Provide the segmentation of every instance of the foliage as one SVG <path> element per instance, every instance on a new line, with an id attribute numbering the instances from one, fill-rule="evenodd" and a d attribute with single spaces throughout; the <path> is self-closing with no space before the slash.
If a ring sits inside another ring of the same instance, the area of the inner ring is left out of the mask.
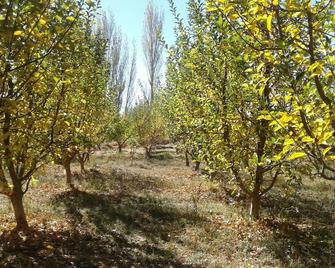
<path id="1" fill-rule="evenodd" d="M 57 150 L 73 150 L 73 139 L 82 144 L 83 136 L 88 137 L 90 131 L 98 129 L 92 121 L 96 116 L 97 110 L 104 107 L 101 103 L 103 80 L 95 81 L 104 74 L 97 68 L 101 62 L 99 56 L 103 50 L 102 46 L 94 46 L 91 31 L 92 20 L 97 6 L 96 2 L 90 1 L 56 0 L 58 1 L 8 1 L 1 5 L 0 14 L 1 27 L 0 46 L 0 79 L 1 83 L 0 108 L 0 139 L 1 143 L 0 156 L 1 184 L 3 189 L 11 188 L 11 191 L 3 191 L 12 201 L 17 222 L 17 229 L 27 229 L 27 223 L 22 202 L 23 195 L 28 191 L 32 176 L 37 169 L 49 161 L 52 154 L 57 154 Z M 84 60 L 86 56 L 88 61 Z"/>
<path id="2" fill-rule="evenodd" d="M 272 128 L 283 141 L 284 145 L 281 152 L 276 155 L 276 159 L 282 159 L 293 160 L 299 158 L 304 158 L 312 164 L 316 174 L 326 179 L 333 179 L 334 139 L 334 94 L 334 1 L 251 1 L 240 3 L 229 1 L 208 1 L 208 9 L 215 14 L 221 29 L 229 28 L 233 30 L 244 47 L 241 51 L 250 69 L 250 77 L 254 82 L 266 79 L 273 89 L 271 93 L 271 110 L 266 110 L 260 119 L 267 120 Z M 272 69 L 270 78 L 262 77 L 261 72 L 267 66 Z M 260 96 L 264 93 L 264 87 L 259 87 Z M 254 67 L 258 67 L 255 72 Z"/>
<path id="3" fill-rule="evenodd" d="M 307 68 L 318 69 L 315 62 L 306 62 L 306 71 L 301 72 L 301 62 L 293 61 L 303 45 L 308 51 L 312 45 L 316 56 L 331 50 L 330 31 L 332 5 L 328 7 L 326 2 L 317 3 L 313 6 L 302 4 L 294 4 L 263 1 L 236 2 L 232 1 L 207 1 L 206 9 L 201 1 L 190 0 L 189 5 L 189 24 L 184 26 L 176 13 L 177 25 L 177 42 L 170 50 L 167 77 L 167 108 L 173 135 L 183 142 L 186 146 L 197 152 L 196 159 L 205 163 L 209 172 L 228 171 L 232 181 L 251 198 L 251 215 L 255 218 L 259 218 L 260 198 L 274 186 L 279 176 L 296 178 L 302 169 L 305 174 L 309 169 L 301 159 L 308 156 L 316 171 L 327 169 L 331 171 L 333 167 L 322 157 L 331 154 L 332 125 L 329 113 L 330 106 L 322 103 L 324 98 L 315 96 L 319 82 L 319 73 L 308 73 Z M 317 26 L 310 25 L 292 35 L 293 25 L 308 25 L 308 21 L 315 23 L 320 19 L 325 29 L 324 37 Z M 314 139 L 305 130 L 319 132 L 320 138 Z M 303 77 L 308 77 L 312 82 L 299 83 Z M 327 80 L 331 86 L 331 68 Z M 320 112 L 310 107 L 320 106 Z M 311 115 L 306 115 L 304 109 L 310 110 Z M 327 16 L 313 16 L 323 12 Z M 318 34 L 321 40 L 311 38 Z M 319 145 L 315 145 L 315 141 L 320 139 Z M 170 0 L 173 12 L 175 7 Z M 305 167 L 299 169 L 296 164 Z M 302 39 L 295 40 L 296 36 Z M 320 48 L 320 53 L 315 53 Z"/>
<path id="4" fill-rule="evenodd" d="M 122 148 L 125 147 L 125 146 L 132 135 L 132 127 L 130 123 L 129 115 L 128 114 L 124 114 L 120 115 L 116 115 L 112 121 L 110 123 L 106 131 L 107 132 L 106 134 L 109 140 L 116 141 L 118 145 L 118 151 L 122 153 Z"/>
<path id="5" fill-rule="evenodd" d="M 151 157 L 151 152 L 154 146 L 162 142 L 166 137 L 164 120 L 161 113 L 160 104 L 160 100 L 157 95 L 154 102 L 150 104 L 144 101 L 140 103 L 133 108 L 130 113 L 130 121 L 132 126 L 133 136 L 137 144 L 144 148 L 147 157 Z"/>

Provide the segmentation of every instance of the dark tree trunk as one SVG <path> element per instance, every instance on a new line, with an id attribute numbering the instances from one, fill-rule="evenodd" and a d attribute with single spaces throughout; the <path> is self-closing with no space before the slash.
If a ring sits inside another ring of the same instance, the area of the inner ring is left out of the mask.
<path id="1" fill-rule="evenodd" d="M 189 155 L 187 150 L 185 150 L 185 163 L 188 168 L 190 166 Z"/>
<path id="2" fill-rule="evenodd" d="M 13 208 L 15 216 L 16 224 L 16 230 L 19 231 L 27 231 L 29 228 L 23 204 L 23 194 L 21 189 L 18 189 L 14 187 L 12 194 L 10 197 L 10 198 Z"/>
<path id="3" fill-rule="evenodd" d="M 249 214 L 251 219 L 254 220 L 258 220 L 260 217 L 260 211 L 261 191 L 261 186 L 263 182 L 264 170 L 262 166 L 258 165 L 256 169 L 255 182 L 251 196 L 250 210 Z M 265 144 L 265 140 L 264 136 L 261 136 L 260 142 L 258 143 L 259 149 L 258 153 L 259 159 L 261 159 L 260 155 L 263 155 L 263 149 Z"/>
<path id="4" fill-rule="evenodd" d="M 199 171 L 200 167 L 200 161 L 195 161 L 194 171 L 195 169 L 195 171 Z"/>
<path id="5" fill-rule="evenodd" d="M 151 148 L 149 147 L 145 147 L 145 154 L 146 158 L 151 158 L 152 157 L 151 154 Z"/>
<path id="6" fill-rule="evenodd" d="M 260 217 L 260 199 L 261 201 L 260 194 L 258 193 L 252 193 L 251 197 L 250 206 L 250 210 L 249 214 L 251 219 L 254 220 L 258 220 Z"/>
<path id="7" fill-rule="evenodd" d="M 122 144 L 118 144 L 118 153 L 122 153 Z"/>

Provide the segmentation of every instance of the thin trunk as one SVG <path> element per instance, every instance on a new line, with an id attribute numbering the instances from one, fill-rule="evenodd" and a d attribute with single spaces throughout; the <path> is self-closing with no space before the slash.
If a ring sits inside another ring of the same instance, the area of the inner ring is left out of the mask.
<path id="1" fill-rule="evenodd" d="M 64 161 L 63 165 L 66 173 L 66 184 L 67 184 L 69 188 L 74 189 L 74 185 L 72 181 L 71 165 L 71 161 Z"/>
<path id="2" fill-rule="evenodd" d="M 261 191 L 261 186 L 263 182 L 264 170 L 262 166 L 258 165 L 256 169 L 256 173 L 255 182 L 251 195 L 250 210 L 249 215 L 252 220 L 258 220 L 260 217 L 260 211 Z M 263 149 L 265 144 L 265 140 L 264 137 L 266 136 L 260 136 L 262 137 L 260 143 L 257 145 L 262 147 L 259 149 L 258 153 L 263 152 Z"/>
<path id="3" fill-rule="evenodd" d="M 145 154 L 146 158 L 151 158 L 152 157 L 151 154 L 151 148 L 149 147 L 145 147 Z"/>
<path id="4" fill-rule="evenodd" d="M 122 153 L 122 144 L 118 143 L 118 153 Z"/>
<path id="5" fill-rule="evenodd" d="M 261 201 L 260 193 L 254 192 L 253 192 L 251 196 L 250 209 L 249 215 L 252 220 L 258 220 L 260 217 L 260 199 Z"/>
<path id="6" fill-rule="evenodd" d="M 260 210 L 261 188 L 262 183 L 263 185 L 264 170 L 263 166 L 259 165 L 257 165 L 254 184 L 253 190 L 251 194 L 250 215 L 251 220 L 255 220 L 259 219 L 260 214 Z M 263 121 L 261 121 L 259 126 L 258 127 L 258 132 L 259 140 L 257 146 L 257 151 L 258 163 L 260 163 L 264 154 L 265 145 L 266 141 L 266 136 L 264 131 L 263 131 L 267 125 L 267 122 Z"/>
<path id="7" fill-rule="evenodd" d="M 188 157 L 188 152 L 189 151 L 185 150 L 185 163 L 188 168 L 190 166 L 189 155 Z"/>
<path id="8" fill-rule="evenodd" d="M 23 204 L 23 194 L 21 189 L 16 189 L 18 188 L 14 187 L 12 195 L 11 194 L 10 198 L 13 208 L 15 216 L 16 224 L 16 230 L 19 231 L 27 231 L 29 228 Z"/>
<path id="9" fill-rule="evenodd" d="M 86 172 L 85 167 L 85 160 L 83 159 L 81 159 L 79 160 L 81 171 L 82 174 Z"/>
<path id="10" fill-rule="evenodd" d="M 254 185 L 253 190 L 250 196 L 251 198 L 250 211 L 250 215 L 251 219 L 255 220 L 259 219 L 260 215 L 261 188 L 264 180 L 264 170 L 263 165 L 261 165 L 263 157 L 264 157 L 267 138 L 267 133 L 269 126 L 269 122 L 263 119 L 258 121 L 256 127 L 258 139 L 256 150 L 257 158 L 257 165 L 256 169 Z M 265 109 L 269 109 L 270 103 L 270 89 L 271 91 L 268 81 L 265 86 L 264 92 L 260 99 L 261 104 L 259 108 L 259 112 Z M 270 77 L 271 70 L 269 66 L 267 66 L 265 72 L 267 77 Z"/>
<path id="11" fill-rule="evenodd" d="M 194 171 L 195 169 L 195 171 L 199 171 L 200 167 L 200 161 L 195 161 Z"/>

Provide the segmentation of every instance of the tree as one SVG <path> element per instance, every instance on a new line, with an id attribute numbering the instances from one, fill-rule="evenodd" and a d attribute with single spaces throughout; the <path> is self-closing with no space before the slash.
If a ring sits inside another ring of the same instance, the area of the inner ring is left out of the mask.
<path id="1" fill-rule="evenodd" d="M 160 99 L 158 98 L 152 105 L 145 101 L 140 102 L 136 106 L 132 108 L 129 114 L 129 118 L 132 129 L 132 136 L 138 144 L 145 149 L 145 155 L 148 159 L 152 157 L 152 151 L 153 147 L 163 141 L 166 136 L 165 133 L 165 127 L 164 120 L 161 114 L 160 105 Z"/>
<path id="2" fill-rule="evenodd" d="M 150 100 L 151 104 L 153 102 L 155 94 L 155 90 L 157 90 L 159 84 L 160 72 L 162 64 L 163 50 L 163 44 L 160 38 L 163 30 L 164 18 L 164 14 L 160 11 L 153 5 L 152 1 L 149 1 L 146 9 L 145 14 L 144 27 L 142 40 L 143 50 L 148 77 Z"/>
<path id="3" fill-rule="evenodd" d="M 209 171 L 228 170 L 231 178 L 251 199 L 251 217 L 258 219 L 261 197 L 275 185 L 278 176 L 282 175 L 288 178 L 292 173 L 301 175 L 309 170 L 327 179 L 333 179 L 334 137 L 333 102 L 331 97 L 334 87 L 333 54 L 334 23 L 333 19 L 334 3 L 330 1 L 320 1 L 313 3 L 302 1 L 265 1 L 259 0 L 239 2 L 229 1 L 207 1 L 206 10 L 201 1 L 189 0 L 190 23 L 187 27 L 177 20 L 178 32 L 176 46 L 170 50 L 168 73 L 168 95 L 174 106 L 172 121 L 185 144 L 190 143 L 198 150 L 200 159 L 204 161 Z"/>
<path id="4" fill-rule="evenodd" d="M 0 79 L 1 83 L 0 94 L 0 140 L 1 144 L 0 155 L 0 169 L 1 193 L 6 194 L 10 199 L 13 207 L 18 230 L 26 230 L 28 226 L 23 205 L 23 196 L 28 190 L 32 176 L 38 168 L 49 161 L 50 150 L 56 139 L 56 134 L 64 121 L 64 115 L 59 113 L 64 103 L 64 96 L 70 93 L 72 88 L 65 86 L 69 83 L 67 71 L 71 73 L 77 66 L 74 64 L 65 69 L 59 68 L 61 61 L 72 54 L 71 50 L 85 40 L 79 37 L 85 35 L 85 30 L 78 26 L 90 19 L 96 8 L 95 2 L 65 0 L 30 2 L 13 0 L 1 5 L 0 14 L 1 31 L 0 42 Z M 74 31 L 79 38 L 74 39 L 68 38 Z"/>
<path id="5" fill-rule="evenodd" d="M 129 49 L 127 43 L 124 39 L 120 30 L 116 28 L 112 15 L 109 19 L 105 13 L 98 28 L 99 30 L 107 40 L 107 52 L 106 59 L 109 64 L 110 70 L 109 70 L 108 93 L 111 109 L 115 109 L 115 116 L 110 121 L 106 131 L 107 138 L 116 141 L 118 145 L 118 150 L 120 153 L 130 137 L 129 132 L 130 127 L 128 121 L 127 114 L 132 102 L 134 87 L 134 83 L 136 79 L 136 56 L 135 44 L 133 47 L 133 52 L 129 63 Z"/>
<path id="6" fill-rule="evenodd" d="M 285 145 L 282 151 L 276 158 L 280 159 L 306 159 L 312 165 L 315 175 L 328 179 L 333 180 L 335 170 L 333 166 L 334 152 L 334 131 L 335 123 L 333 113 L 334 101 L 331 96 L 334 92 L 334 72 L 333 68 L 334 58 L 333 54 L 334 44 L 334 3 L 330 1 L 319 1 L 315 2 L 303 1 L 276 1 L 264 3 L 260 1 L 251 1 L 247 3 L 234 3 L 227 1 L 209 1 L 212 5 L 211 10 L 221 14 L 222 18 L 229 24 L 237 25 L 233 30 L 239 35 L 240 39 L 246 46 L 244 50 L 248 50 L 255 54 L 259 54 L 259 58 L 263 57 L 262 64 L 271 65 L 271 78 L 276 82 L 278 90 L 271 93 L 275 99 L 272 103 L 273 111 L 266 113 L 264 117 L 276 132 L 280 132 L 284 140 Z M 237 23 L 240 19 L 244 23 Z M 261 34 L 267 31 L 267 35 Z"/>
<path id="7" fill-rule="evenodd" d="M 184 142 L 196 150 L 196 160 L 203 162 L 208 172 L 227 171 L 232 182 L 248 195 L 250 202 L 250 216 L 254 219 L 259 218 L 261 197 L 269 191 L 275 184 L 280 173 L 284 173 L 288 164 L 285 159 L 276 159 L 277 154 L 282 150 L 281 138 L 273 131 L 263 114 L 272 110 L 272 92 L 277 89 L 271 78 L 271 66 L 265 64 L 263 57 L 256 53 L 252 54 L 241 41 L 239 36 L 233 29 L 239 25 L 228 25 L 221 17 L 209 16 L 201 1 L 189 0 L 190 22 L 187 27 L 179 24 L 176 46 L 170 49 L 169 65 L 167 77 L 168 93 L 174 105 L 172 126 L 176 126 L 184 136 Z M 242 57 L 240 51 L 244 51 L 250 58 Z M 263 39 L 267 39 L 267 31 L 265 27 Z"/>
<path id="8" fill-rule="evenodd" d="M 80 160 L 82 170 L 84 170 L 84 157 L 98 144 L 102 142 L 102 132 L 111 116 L 108 105 L 110 104 L 106 98 L 106 91 L 108 79 L 107 65 L 105 59 L 105 51 L 106 45 L 104 39 L 98 34 L 93 34 L 90 30 L 92 25 L 92 21 L 88 26 L 87 33 L 83 43 L 73 52 L 71 56 L 64 60 L 61 64 L 75 63 L 76 67 L 71 74 L 68 73 L 71 82 L 63 86 L 69 88 L 70 94 L 64 96 L 64 106 L 60 106 L 60 112 L 64 115 L 62 126 L 56 134 L 57 138 L 52 147 L 53 156 L 57 163 L 63 165 L 66 172 L 66 180 L 69 187 L 73 189 L 74 187 L 72 180 L 71 163 L 76 157 Z M 72 39 L 76 38 L 73 35 Z"/>

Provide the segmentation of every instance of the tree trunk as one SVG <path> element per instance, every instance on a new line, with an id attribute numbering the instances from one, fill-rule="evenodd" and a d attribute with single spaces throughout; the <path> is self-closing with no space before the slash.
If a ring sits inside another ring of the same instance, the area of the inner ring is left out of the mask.
<path id="1" fill-rule="evenodd" d="M 249 214 L 251 219 L 254 220 L 258 220 L 260 217 L 260 197 L 259 193 L 253 193 L 251 197 L 250 207 L 250 211 Z"/>
<path id="2" fill-rule="evenodd" d="M 195 171 L 199 171 L 200 167 L 200 161 L 195 161 L 194 171 L 195 169 Z"/>
<path id="3" fill-rule="evenodd" d="M 10 198 L 13 208 L 14 212 L 16 221 L 16 230 L 19 231 L 27 231 L 29 228 L 23 204 L 23 194 L 21 189 L 17 189 L 14 187 L 12 195 L 11 194 Z"/>
<path id="4" fill-rule="evenodd" d="M 261 187 L 263 180 L 264 171 L 262 166 L 258 165 L 256 169 L 256 173 L 255 182 L 252 193 L 251 194 L 250 213 L 249 214 L 251 219 L 254 220 L 258 220 L 260 217 L 260 209 L 261 191 Z"/>
<path id="5" fill-rule="evenodd" d="M 145 147 L 145 154 L 146 158 L 151 158 L 151 148 Z"/>
<path id="6" fill-rule="evenodd" d="M 122 153 L 122 144 L 118 144 L 118 153 Z"/>
<path id="7" fill-rule="evenodd" d="M 86 172 L 85 167 L 85 160 L 80 158 L 79 163 L 80 163 L 81 173 L 84 174 Z"/>
<path id="8" fill-rule="evenodd" d="M 185 152 L 185 163 L 188 168 L 190 165 L 190 163 L 188 155 L 188 151 L 186 149 Z"/>
<path id="9" fill-rule="evenodd" d="M 72 181 L 71 165 L 71 161 L 64 161 L 63 165 L 66 173 L 66 184 L 67 184 L 69 188 L 74 189 L 74 185 Z"/>

